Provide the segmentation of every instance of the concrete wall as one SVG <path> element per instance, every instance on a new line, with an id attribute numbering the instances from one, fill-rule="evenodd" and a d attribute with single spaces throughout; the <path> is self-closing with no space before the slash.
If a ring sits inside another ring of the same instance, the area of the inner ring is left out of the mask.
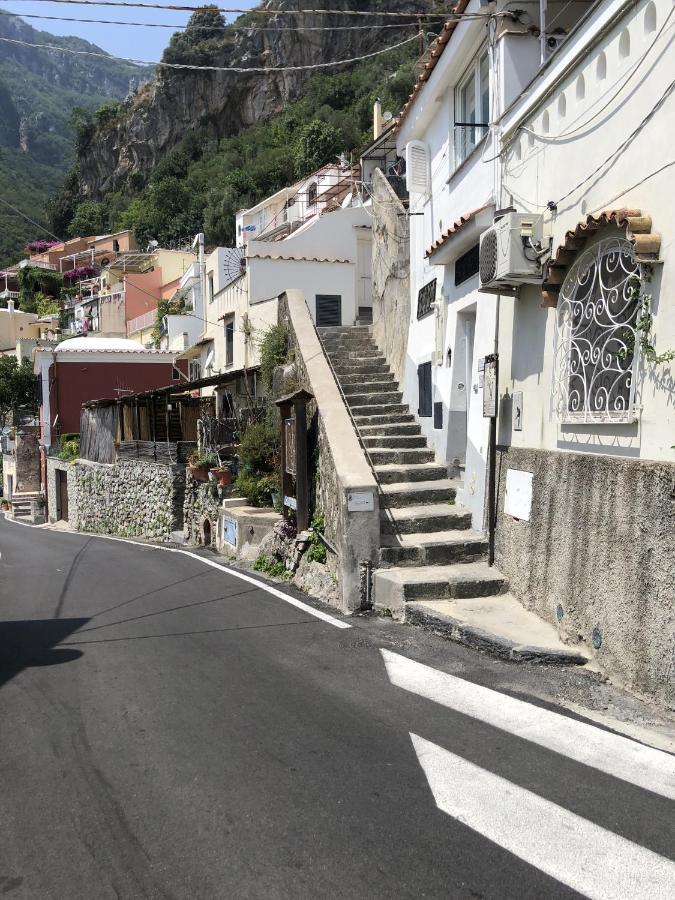
<path id="1" fill-rule="evenodd" d="M 372 285 L 373 324 L 372 333 L 377 346 L 382 350 L 398 382 L 403 381 L 408 337 L 407 324 L 410 320 L 410 267 L 409 222 L 405 209 L 381 171 L 376 168 L 372 181 L 373 198 Z"/>
<path id="2" fill-rule="evenodd" d="M 349 326 L 355 324 L 357 313 L 356 298 L 356 266 L 351 262 L 318 262 L 256 258 L 250 258 L 248 262 L 249 271 L 250 301 L 252 308 L 256 303 L 279 295 L 282 291 L 293 289 L 301 291 L 306 298 L 311 314 L 316 317 L 316 294 L 333 294 L 341 296 L 342 325 Z M 333 251 L 329 241 L 324 247 L 323 254 L 332 255 Z"/>
<path id="3" fill-rule="evenodd" d="M 675 464 L 642 462 L 599 456 L 511 447 L 498 452 L 499 492 L 496 563 L 509 579 L 510 589 L 527 606 L 555 625 L 558 605 L 563 609 L 559 627 L 562 636 L 573 641 L 581 640 L 591 649 L 593 629 L 597 628 L 603 641 L 596 655 L 604 668 L 631 688 L 675 707 L 674 655 L 675 651 L 675 533 L 671 524 L 675 502 Z M 530 521 L 517 520 L 503 511 L 507 469 L 533 473 Z"/>
<path id="4" fill-rule="evenodd" d="M 19 426 L 16 430 L 16 442 L 14 450 L 15 467 L 14 492 L 31 493 L 39 492 L 41 488 L 40 467 L 40 447 L 39 443 L 40 431 L 39 426 Z"/>
<path id="5" fill-rule="evenodd" d="M 77 481 L 74 464 L 59 460 L 54 457 L 47 457 L 46 462 L 47 486 L 47 518 L 50 523 L 56 522 L 58 505 L 56 478 L 56 471 L 66 472 L 68 491 L 69 521 L 77 522 Z"/>
<path id="6" fill-rule="evenodd" d="M 376 481 L 361 447 L 329 365 L 323 354 L 315 327 L 302 294 L 291 290 L 279 298 L 279 320 L 289 328 L 291 346 L 295 349 L 299 383 L 315 396 L 308 408 L 309 429 L 317 435 L 319 477 L 317 493 L 326 524 L 326 536 L 338 552 L 338 574 L 341 608 L 345 611 L 359 609 L 362 603 L 359 562 L 366 559 L 376 566 L 380 539 L 379 504 Z M 354 491 L 373 495 L 373 511 L 350 511 L 348 498 Z"/>

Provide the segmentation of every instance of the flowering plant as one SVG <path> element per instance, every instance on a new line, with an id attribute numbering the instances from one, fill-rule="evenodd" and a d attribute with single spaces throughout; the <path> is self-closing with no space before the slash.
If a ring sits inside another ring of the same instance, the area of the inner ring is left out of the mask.
<path id="1" fill-rule="evenodd" d="M 40 240 L 33 240 L 27 244 L 27 249 L 32 253 L 40 253 L 45 252 L 60 243 L 59 241 L 53 240 L 46 240 L 42 239 Z"/>
<path id="2" fill-rule="evenodd" d="M 97 274 L 97 270 L 91 266 L 80 266 L 64 273 L 64 279 L 68 281 L 75 281 L 87 279 L 93 277 Z"/>

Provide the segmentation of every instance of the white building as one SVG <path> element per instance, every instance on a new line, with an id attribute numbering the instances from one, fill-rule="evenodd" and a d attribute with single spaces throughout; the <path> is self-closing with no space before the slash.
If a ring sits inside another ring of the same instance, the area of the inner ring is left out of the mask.
<path id="1" fill-rule="evenodd" d="M 675 348 L 674 262 L 667 254 L 675 233 L 672 203 L 672 137 L 675 127 L 673 28 L 675 17 L 671 0 L 601 0 L 591 5 L 546 3 L 544 34 L 539 33 L 539 9 L 516 13 L 509 4 L 482 5 L 472 0 L 458 11 L 486 16 L 447 24 L 401 116 L 397 152 L 406 154 L 410 209 L 411 309 L 403 390 L 438 458 L 464 475 L 459 499 L 472 511 L 474 527 L 485 528 L 489 419 L 483 417 L 483 359 L 496 351 L 499 355 L 497 562 L 519 597 L 566 633 L 593 643 L 626 681 L 651 693 L 672 694 L 673 616 L 673 542 L 663 498 L 673 480 L 673 362 L 653 358 Z M 478 248 L 499 210 L 506 210 L 490 247 Z M 490 279 L 493 261 L 507 277 Z"/>

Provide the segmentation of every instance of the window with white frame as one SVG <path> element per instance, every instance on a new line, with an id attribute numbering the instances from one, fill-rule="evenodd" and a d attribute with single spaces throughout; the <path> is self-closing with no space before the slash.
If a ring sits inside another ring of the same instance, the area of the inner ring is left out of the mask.
<path id="1" fill-rule="evenodd" d="M 234 361 L 234 335 L 235 319 L 234 315 L 229 315 L 224 321 L 225 343 L 225 366 L 232 366 Z"/>
<path id="2" fill-rule="evenodd" d="M 207 281 L 208 283 L 208 297 L 209 303 L 213 303 L 214 299 L 214 278 L 212 273 L 208 273 Z"/>
<path id="3" fill-rule="evenodd" d="M 475 58 L 455 89 L 454 105 L 455 111 L 454 142 L 454 161 L 456 167 L 464 161 L 486 134 L 490 116 L 489 85 L 489 65 L 487 49 L 483 49 Z"/>
<path id="4" fill-rule="evenodd" d="M 636 338 L 637 323 L 641 308 L 642 271 L 632 244 L 623 238 L 612 237 L 600 241 L 584 251 L 568 271 L 560 291 L 557 312 L 554 360 L 554 408 L 561 423 L 611 422 L 631 422 L 635 420 L 635 400 L 639 342 Z"/>

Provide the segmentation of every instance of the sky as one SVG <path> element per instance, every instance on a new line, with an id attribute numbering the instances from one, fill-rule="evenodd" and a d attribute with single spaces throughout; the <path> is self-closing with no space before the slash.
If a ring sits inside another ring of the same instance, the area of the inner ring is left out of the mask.
<path id="1" fill-rule="evenodd" d="M 173 32 L 171 28 L 159 28 L 73 22 L 64 22 L 25 17 L 25 21 L 37 29 L 57 35 L 72 35 L 83 38 L 97 45 L 112 55 L 152 62 L 158 62 Z M 189 13 L 166 10 L 77 5 L 35 0 L 0 0 L 0 11 L 8 11 L 21 15 L 57 16 L 80 19 L 158 23 L 180 26 L 187 24 Z M 223 2 L 222 6 L 249 9 L 258 4 L 259 0 L 235 0 L 235 2 Z M 200 0 L 180 0 L 180 5 L 200 6 Z M 226 19 L 231 22 L 237 15 L 226 15 Z M 154 2 L 171 2 L 171 0 L 154 0 Z"/>

